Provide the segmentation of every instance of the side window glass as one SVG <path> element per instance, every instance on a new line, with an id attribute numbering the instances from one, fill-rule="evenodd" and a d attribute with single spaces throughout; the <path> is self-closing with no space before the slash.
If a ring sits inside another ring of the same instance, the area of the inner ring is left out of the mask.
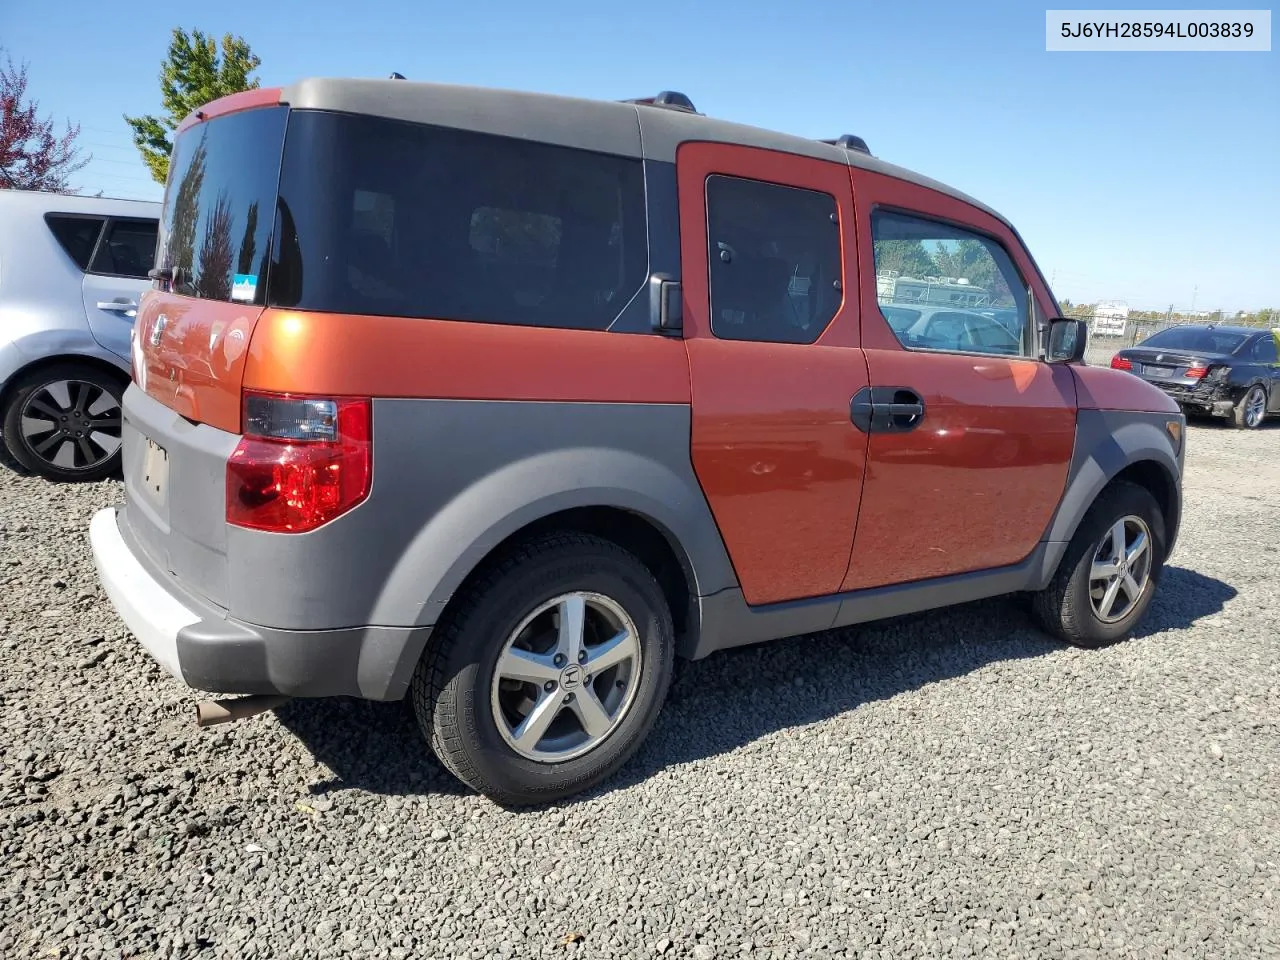
<path id="1" fill-rule="evenodd" d="M 112 220 L 94 258 L 90 272 L 100 274 L 140 279 L 145 279 L 154 263 L 158 225 L 156 221 L 138 220 Z"/>
<path id="2" fill-rule="evenodd" d="M 87 217 L 70 215 L 48 214 L 45 218 L 47 225 L 64 250 L 83 272 L 87 269 L 104 220 L 100 217 Z"/>
<path id="3" fill-rule="evenodd" d="M 713 335 L 722 339 L 785 343 L 813 343 L 833 319 L 842 302 L 840 233 L 837 200 L 827 193 L 751 180 L 715 175 L 706 180 L 706 196 L 708 221 L 711 324 Z"/>
<path id="4" fill-rule="evenodd" d="M 1253 353 L 1254 358 L 1260 362 L 1269 364 L 1273 364 L 1277 362 L 1277 351 L 1276 342 L 1273 337 L 1261 337 L 1254 346 Z"/>
<path id="5" fill-rule="evenodd" d="M 1020 356 L 1026 352 L 1024 332 L 1027 324 L 1025 286 L 1009 255 L 996 240 L 954 225 L 893 212 L 877 211 L 872 214 L 877 300 L 882 313 L 900 343 L 910 349 Z"/>

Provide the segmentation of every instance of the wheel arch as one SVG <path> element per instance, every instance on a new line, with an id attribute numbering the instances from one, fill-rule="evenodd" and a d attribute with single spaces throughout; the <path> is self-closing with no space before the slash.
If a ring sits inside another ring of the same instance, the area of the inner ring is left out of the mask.
<path id="1" fill-rule="evenodd" d="M 0 417 L 6 409 L 16 384 L 26 376 L 37 371 L 72 364 L 80 364 L 95 368 L 119 381 L 123 385 L 127 384 L 130 378 L 129 371 L 121 366 L 118 360 L 109 359 L 109 355 L 104 352 L 100 353 L 60 353 L 36 358 L 14 369 L 0 385 Z"/>
<path id="2" fill-rule="evenodd" d="M 467 592 L 471 584 L 483 577 L 488 569 L 522 545 L 553 533 L 569 531 L 592 535 L 611 542 L 633 554 L 655 577 L 669 605 L 679 649 L 696 637 L 700 626 L 696 580 L 692 563 L 677 537 L 661 523 L 646 514 L 617 506 L 595 505 L 566 508 L 534 519 L 504 538 L 470 569 L 441 611 L 440 619 L 445 619 L 451 609 Z"/>
<path id="3" fill-rule="evenodd" d="M 737 581 L 724 546 L 700 489 L 661 463 L 628 450 L 570 447 L 511 462 L 468 487 L 439 510 L 407 546 L 381 591 L 374 614 L 375 622 L 433 624 L 442 618 L 452 601 L 491 564 L 519 543 L 555 530 L 573 530 L 603 537 L 632 552 L 653 571 L 670 603 L 678 633 L 698 630 L 697 597 L 735 586 Z"/>
<path id="4" fill-rule="evenodd" d="M 1172 552 L 1180 525 L 1182 506 L 1181 482 L 1182 454 L 1165 428 L 1171 417 L 1165 414 L 1136 413 L 1107 411 L 1080 411 L 1077 444 L 1063 497 L 1043 539 L 1048 546 L 1036 589 L 1048 583 L 1069 543 L 1089 510 L 1104 490 L 1118 482 L 1132 482 L 1152 492 L 1164 518 L 1167 551 Z"/>

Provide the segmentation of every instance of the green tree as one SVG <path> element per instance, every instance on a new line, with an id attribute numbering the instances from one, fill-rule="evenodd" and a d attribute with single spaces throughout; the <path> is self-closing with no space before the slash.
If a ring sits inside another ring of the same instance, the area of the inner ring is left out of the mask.
<path id="1" fill-rule="evenodd" d="M 920 241 L 910 240 L 876 240 L 874 246 L 875 271 L 897 271 L 900 276 L 923 277 L 937 274 L 936 265 Z"/>
<path id="2" fill-rule="evenodd" d="M 166 183 L 170 155 L 173 147 L 171 135 L 184 118 L 203 105 L 225 95 L 258 88 L 260 81 L 249 76 L 261 63 L 244 39 L 226 33 L 220 42 L 198 30 L 189 33 L 175 27 L 160 76 L 163 115 L 124 116 L 132 130 L 134 142 L 154 179 L 161 184 Z"/>

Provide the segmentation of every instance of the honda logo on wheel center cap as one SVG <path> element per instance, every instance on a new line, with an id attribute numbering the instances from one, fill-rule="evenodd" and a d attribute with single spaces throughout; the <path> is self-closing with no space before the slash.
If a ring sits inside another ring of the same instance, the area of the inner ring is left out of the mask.
<path id="1" fill-rule="evenodd" d="M 566 690 L 576 690 L 582 686 L 583 678 L 583 669 L 577 665 L 570 665 L 563 670 L 560 679 L 560 686 Z"/>

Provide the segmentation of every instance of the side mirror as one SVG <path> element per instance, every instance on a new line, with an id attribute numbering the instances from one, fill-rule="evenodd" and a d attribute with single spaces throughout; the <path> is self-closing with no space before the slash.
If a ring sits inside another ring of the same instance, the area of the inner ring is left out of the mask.
<path id="1" fill-rule="evenodd" d="M 1064 318 L 1055 318 L 1050 321 L 1045 359 L 1051 363 L 1078 363 L 1084 359 L 1087 343 L 1088 327 L 1084 320 Z"/>

